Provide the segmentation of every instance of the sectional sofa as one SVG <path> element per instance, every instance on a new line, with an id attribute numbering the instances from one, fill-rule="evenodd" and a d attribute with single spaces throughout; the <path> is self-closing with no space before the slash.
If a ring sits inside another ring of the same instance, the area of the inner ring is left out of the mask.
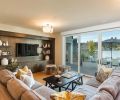
<path id="1" fill-rule="evenodd" d="M 0 100 L 50 100 L 50 95 L 57 92 L 41 84 L 36 81 L 34 85 L 30 88 L 21 81 L 22 80 L 17 79 L 13 73 L 7 70 L 1 70 L 0 73 Z M 111 76 L 102 83 L 99 82 L 94 78 L 89 81 L 86 84 L 79 86 L 78 85 L 74 91 L 77 92 L 81 92 L 86 94 L 86 100 L 120 100 L 120 71 L 115 70 L 115 71 L 112 72 Z"/>
<path id="2" fill-rule="evenodd" d="M 55 91 L 41 84 L 36 81 L 34 85 L 30 88 L 20 80 L 16 78 L 14 74 L 11 72 L 5 69 L 6 70 L 0 70 L 0 100 L 50 100 L 50 95 L 53 93 L 55 93 Z"/>
<path id="3" fill-rule="evenodd" d="M 95 77 L 91 79 L 85 84 L 81 86 L 75 87 L 77 88 L 73 91 L 77 92 L 81 92 L 85 94 L 86 94 L 86 100 L 120 100 L 120 70 L 114 70 L 110 76 L 102 83 L 98 81 L 97 81 Z"/>

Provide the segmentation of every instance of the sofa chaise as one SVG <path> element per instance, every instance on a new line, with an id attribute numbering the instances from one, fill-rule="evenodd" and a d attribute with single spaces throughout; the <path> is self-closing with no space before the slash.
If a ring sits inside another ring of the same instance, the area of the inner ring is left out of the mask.
<path id="1" fill-rule="evenodd" d="M 110 76 L 102 83 L 98 81 L 97 81 L 95 77 L 89 80 L 86 84 L 79 86 L 78 85 L 74 91 L 77 92 L 81 92 L 85 94 L 86 94 L 86 100 L 120 100 L 120 70 L 114 70 Z"/>

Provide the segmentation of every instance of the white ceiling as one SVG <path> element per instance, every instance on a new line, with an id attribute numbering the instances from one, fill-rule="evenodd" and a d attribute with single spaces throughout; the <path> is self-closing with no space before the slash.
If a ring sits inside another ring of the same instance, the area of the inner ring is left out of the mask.
<path id="1" fill-rule="evenodd" d="M 66 31 L 70 30 L 80 28 L 91 26 L 105 23 L 109 23 L 117 21 L 120 21 L 120 0 L 0 0 L 0 23 L 11 25 L 13 25 L 23 27 L 39 30 L 41 30 L 41 25 L 43 25 L 45 23 L 51 23 L 53 26 L 55 30 L 53 31 L 58 32 Z"/>

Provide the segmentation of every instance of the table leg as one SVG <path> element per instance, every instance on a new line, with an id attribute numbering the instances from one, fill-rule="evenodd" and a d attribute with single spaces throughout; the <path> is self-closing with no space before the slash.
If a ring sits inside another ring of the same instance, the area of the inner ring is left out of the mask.
<path id="1" fill-rule="evenodd" d="M 46 82 L 45 85 L 46 86 L 49 84 Z"/>
<path id="2" fill-rule="evenodd" d="M 61 87 L 59 87 L 59 92 L 61 92 Z"/>
<path id="3" fill-rule="evenodd" d="M 74 82 L 72 82 L 72 92 L 74 89 Z"/>
<path id="4" fill-rule="evenodd" d="M 81 86 L 83 83 L 83 77 L 81 77 Z"/>

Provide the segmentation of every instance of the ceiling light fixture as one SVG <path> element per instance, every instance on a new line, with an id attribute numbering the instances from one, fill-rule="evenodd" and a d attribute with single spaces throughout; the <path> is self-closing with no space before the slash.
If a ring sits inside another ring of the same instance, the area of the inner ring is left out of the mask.
<path id="1" fill-rule="evenodd" d="M 47 24 L 43 26 L 43 32 L 48 33 L 53 33 L 53 26 L 49 24 Z"/>

